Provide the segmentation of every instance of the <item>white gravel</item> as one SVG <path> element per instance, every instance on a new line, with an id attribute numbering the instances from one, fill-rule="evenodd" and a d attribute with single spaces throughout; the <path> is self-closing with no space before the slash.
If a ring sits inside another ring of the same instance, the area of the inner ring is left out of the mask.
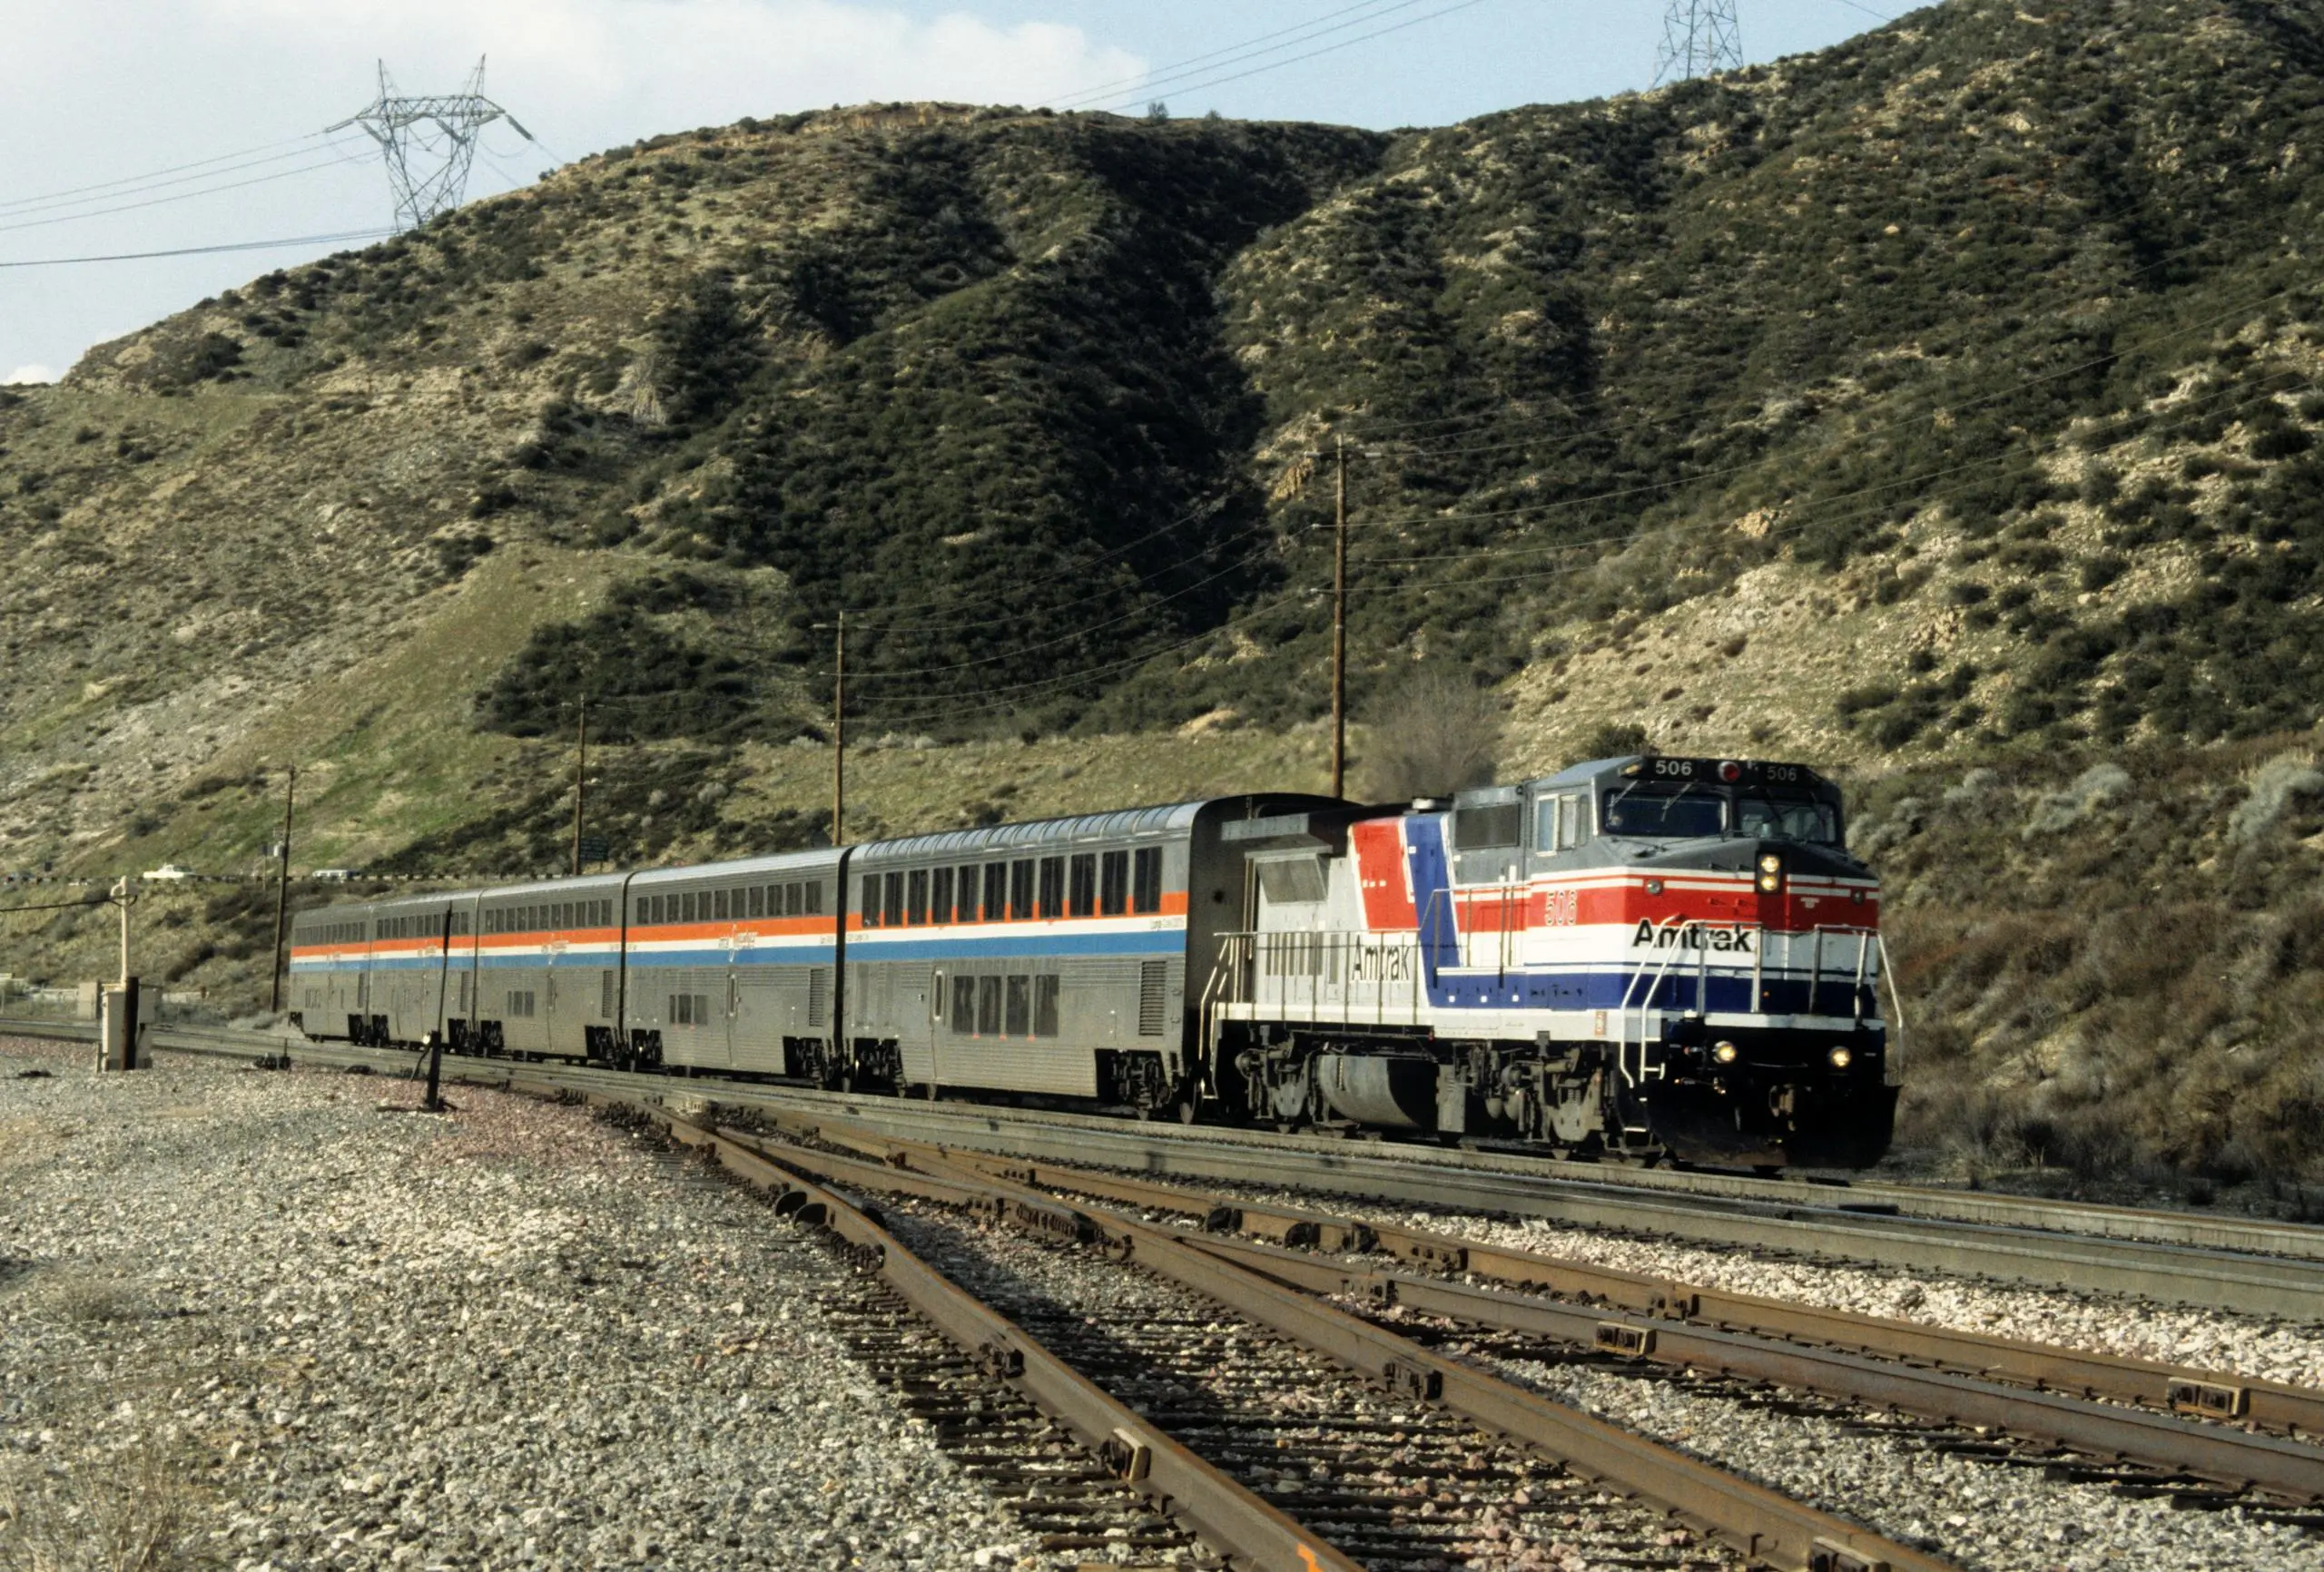
<path id="1" fill-rule="evenodd" d="M 1403 1213 L 1397 1221 L 1538 1253 L 1770 1299 L 2096 1352 L 2125 1356 L 2295 1384 L 2324 1387 L 2324 1326 L 2295 1324 L 2230 1312 L 2180 1308 L 2039 1287 L 1999 1284 L 1878 1266 L 1808 1263 L 1678 1243 L 1605 1236 L 1545 1223 L 1511 1223 L 1476 1217 L 1416 1218 Z"/>
<path id="2" fill-rule="evenodd" d="M 1505 1375 L 1801 1499 L 1866 1523 L 1892 1539 L 1929 1548 L 1969 1572 L 2115 1572 L 2140 1567 L 2190 1572 L 2314 1572 L 2324 1564 L 2324 1541 L 2294 1528 L 2246 1518 L 2240 1511 L 2184 1511 L 2161 1499 L 2137 1499 L 2100 1487 L 2048 1480 L 2037 1471 L 1939 1453 L 1909 1439 L 1857 1433 L 1831 1420 L 1775 1412 L 1726 1396 L 1689 1391 L 1682 1383 L 1630 1378 L 1586 1367 L 1493 1359 L 1486 1362 Z"/>
<path id="3" fill-rule="evenodd" d="M 1349 1198 L 1246 1188 L 1206 1180 L 1204 1190 L 1360 1221 L 1387 1223 L 1691 1285 L 1962 1331 L 2300 1385 L 2324 1387 L 2324 1321 L 2305 1324 L 2037 1287 L 2002 1284 L 1867 1264 L 1825 1263 L 1581 1230 L 1541 1220 L 1513 1222 L 1465 1213 L 1417 1213 Z"/>
<path id="4" fill-rule="evenodd" d="M 816 1310 L 846 1279 L 819 1246 L 746 1196 L 578 1112 L 461 1087 L 451 1117 L 379 1111 L 382 1098 L 411 1099 L 409 1084 L 333 1075 L 239 1072 L 198 1062 L 98 1078 L 81 1050 L 0 1040 L 0 1567 L 99 1565 L 103 1542 L 172 1538 L 188 1564 L 225 1567 L 1051 1567 L 1053 1557 L 1020 1556 L 1021 1533 L 850 1360 Z"/>

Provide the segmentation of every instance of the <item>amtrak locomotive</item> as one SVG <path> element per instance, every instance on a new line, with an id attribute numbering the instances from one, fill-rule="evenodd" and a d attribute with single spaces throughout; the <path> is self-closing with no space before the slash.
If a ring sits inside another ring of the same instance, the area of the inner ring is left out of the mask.
<path id="1" fill-rule="evenodd" d="M 1887 1148 L 1896 1097 L 1882 1009 L 1877 879 L 1846 851 L 1839 790 L 1798 764 L 1626 757 L 1579 765 L 1547 779 L 1389 808 L 1297 795 L 1250 795 L 719 863 L 321 909 L 300 916 L 293 932 L 291 999 L 309 1035 L 410 1045 L 438 1030 L 455 1052 L 592 1060 L 626 1069 L 783 1076 L 869 1091 L 1075 1099 L 1137 1112 L 1343 1129 L 1384 1129 L 1636 1159 L 1866 1166 Z"/>

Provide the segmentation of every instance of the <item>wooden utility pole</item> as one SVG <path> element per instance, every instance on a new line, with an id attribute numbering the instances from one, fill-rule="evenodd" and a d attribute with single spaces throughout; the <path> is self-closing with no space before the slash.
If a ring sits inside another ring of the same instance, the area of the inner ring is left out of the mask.
<path id="1" fill-rule="evenodd" d="M 287 927 L 287 904 L 296 773 L 295 766 L 289 766 L 287 778 L 284 819 L 278 850 L 278 899 L 274 939 L 274 956 L 270 1013 L 281 1013 L 284 962 L 284 948 Z"/>
<path id="2" fill-rule="evenodd" d="M 832 830 L 832 842 L 834 847 L 843 846 L 844 759 L 845 737 L 844 723 L 845 667 L 844 614 L 842 610 L 835 624 L 836 643 L 833 713 L 833 760 Z"/>
<path id="3" fill-rule="evenodd" d="M 586 698 L 579 701 L 575 781 L 575 801 L 571 874 L 577 879 L 583 873 L 583 851 L 582 845 L 586 793 Z"/>
<path id="4" fill-rule="evenodd" d="M 1336 437 L 1336 490 L 1334 606 L 1333 680 L 1333 736 L 1330 796 L 1344 797 L 1346 724 L 1345 702 L 1347 526 L 1347 462 L 1344 437 Z"/>

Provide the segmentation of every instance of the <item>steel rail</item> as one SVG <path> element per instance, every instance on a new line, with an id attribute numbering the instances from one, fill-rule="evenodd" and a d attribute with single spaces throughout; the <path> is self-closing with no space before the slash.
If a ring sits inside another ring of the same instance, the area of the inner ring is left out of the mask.
<path id="1" fill-rule="evenodd" d="M 1400 1144 L 1394 1148 L 1409 1161 L 1623 1187 L 1653 1194 L 1717 1197 L 1777 1205 L 1838 1206 L 1890 1211 L 1901 1216 L 2062 1233 L 2194 1249 L 2324 1261 L 2324 1225 L 2195 1211 L 2122 1206 L 1853 1177 L 1842 1180 L 1818 1175 L 1760 1176 L 1715 1171 L 1622 1168 L 1479 1146 L 1451 1149 Z M 1174 1132 L 1179 1140 L 1243 1143 L 1258 1137 L 1291 1149 L 1344 1154 L 1349 1142 L 1338 1137 L 1267 1134 L 1216 1126 Z M 1119 1120 L 1048 1110 L 1009 1110 L 1019 1123 L 1054 1123 L 1064 1128 L 1116 1127 Z M 0 1019 L 0 1033 L 94 1037 L 94 1027 L 52 1021 Z M 162 1032 L 225 1037 L 232 1029 L 160 1027 Z M 975 1119 L 982 1110 L 960 1108 L 957 1115 Z"/>
<path id="2" fill-rule="evenodd" d="M 2191 1475 L 2237 1489 L 2260 1489 L 2303 1507 L 2324 1499 L 2324 1451 L 2278 1437 L 2197 1422 L 2142 1409 L 2112 1405 L 1688 1322 L 1606 1320 L 1602 1313 L 1542 1298 L 1413 1274 L 1354 1268 L 1302 1253 L 1250 1242 L 1206 1239 L 1200 1245 L 1308 1292 L 1352 1297 L 1502 1331 L 1541 1336 L 1646 1361 L 1813 1391 L 1946 1424 L 1980 1427 L 2102 1458 L 2126 1459 Z"/>
<path id="3" fill-rule="evenodd" d="M 2259 1488 L 2303 1505 L 2324 1499 L 2324 1450 L 2284 1439 L 1943 1369 L 1907 1337 L 1898 1338 L 1899 1356 L 1925 1361 L 1917 1365 L 1868 1359 L 1814 1338 L 1805 1342 L 1663 1317 L 1698 1312 L 1695 1288 L 1583 1268 L 1519 1252 L 1483 1251 L 1492 1276 L 1614 1304 L 1621 1302 L 1594 1292 L 1609 1275 L 1646 1301 L 1647 1321 L 1608 1321 L 1597 1307 L 1339 1262 L 1265 1244 L 1226 1241 L 1212 1235 L 1200 1243 L 1292 1286 L 1608 1350 L 1631 1357 L 1810 1390 L 1947 1423 L 1983 1426 L 2093 1455 L 2132 1459 L 2237 1488 Z M 1065 1189 L 1243 1227 L 1275 1240 L 1327 1250 L 1384 1250 L 1452 1272 L 1480 1272 L 1468 1242 L 1396 1227 L 1236 1204 L 1130 1179 L 1008 1165 L 987 1157 L 797 1121 L 801 1134 L 855 1145 L 872 1159 L 966 1169 L 1045 1193 Z M 2175 1385 L 2246 1395 L 2215 1375 L 2156 1368 L 2163 1380 L 2117 1371 L 2104 1356 L 2068 1354 L 2058 1363 L 2091 1371 L 2164 1408 Z M 2324 1409 L 2324 1393 L 2275 1388 L 2310 1420 Z M 1788 1305 L 1729 1295 L 1763 1319 L 1784 1323 Z M 1866 1318 L 1824 1311 L 1811 1323 L 1837 1326 L 1844 1338 Z M 2062 1351 L 2013 1344 L 2039 1371 Z M 1937 1344 L 1974 1341 L 1940 1332 Z M 1919 1331 L 1908 1323 L 1886 1322 L 1896 1332 Z"/>
<path id="4" fill-rule="evenodd" d="M 1044 1167 L 978 1153 L 932 1147 L 951 1161 L 1038 1188 L 1080 1194 L 1205 1219 L 1213 1228 L 1324 1251 L 1383 1252 L 1434 1271 L 1469 1275 L 1659 1321 L 1677 1319 L 1901 1361 L 2011 1386 L 2247 1422 L 2270 1431 L 2313 1441 L 2324 1439 L 2324 1390 L 2011 1339 L 1685 1283 L 1388 1223 L 1364 1223 L 1313 1212 L 1211 1195 L 1131 1177 L 1068 1167 Z M 795 1115 L 778 1115 L 785 1125 L 839 1140 L 841 1132 Z"/>
<path id="5" fill-rule="evenodd" d="M 1018 1388 L 1038 1408 L 1076 1433 L 1091 1450 L 1113 1459 L 1123 1479 L 1192 1526 L 1210 1544 L 1259 1572 L 1362 1572 L 1362 1567 L 1079 1374 L 1018 1325 L 919 1259 L 870 1214 L 844 1198 L 650 1101 L 599 1095 L 592 1102 L 619 1105 L 652 1119 L 679 1143 L 706 1151 L 738 1179 L 774 1194 L 777 1212 L 832 1230 L 921 1315 L 994 1376 Z"/>
<path id="6" fill-rule="evenodd" d="M 1458 1361 L 1447 1358 L 1300 1290 L 1274 1280 L 1166 1231 L 1102 1209 L 1061 1208 L 1057 1197 L 938 1161 L 921 1170 L 733 1131 L 720 1131 L 784 1170 L 842 1186 L 932 1197 L 933 1186 L 976 1193 L 978 1204 L 1051 1233 L 1100 1240 L 1124 1255 L 1287 1338 L 1414 1399 L 1435 1402 L 1554 1458 L 1581 1477 L 1641 1494 L 1715 1534 L 1750 1557 L 1809 1572 L 1937 1572 L 1948 1563 Z"/>
<path id="7" fill-rule="evenodd" d="M 1266 1135 L 1256 1131 L 1186 1129 L 1088 1116 L 1035 1114 L 988 1105 L 954 1106 L 748 1083 L 663 1080 L 737 1106 L 813 1108 L 901 1135 L 1046 1160 L 1550 1219 L 1572 1226 L 1657 1234 L 1672 1239 L 2114 1294 L 2313 1323 L 2324 1303 L 2324 1263 L 2021 1228 L 1852 1211 L 1842 1189 L 1832 1204 L 1768 1204 L 1729 1197 L 1650 1194 L 1600 1175 L 1588 1181 L 1542 1175 L 1538 1164 L 1459 1152 Z M 281 1035 L 155 1027 L 147 1039 L 153 1048 L 247 1056 L 264 1053 L 331 1063 L 410 1063 L 409 1052 L 315 1046 Z M 587 1066 L 519 1066 L 505 1060 L 447 1059 L 445 1071 L 458 1079 L 496 1081 L 514 1073 L 555 1074 L 571 1085 L 617 1092 L 635 1088 L 635 1076 Z M 52 1023 L 47 1035 L 85 1037 L 88 1030 L 59 1030 Z"/>
<path id="8" fill-rule="evenodd" d="M 834 1095 L 722 1090 L 716 1095 L 742 1105 L 815 1108 L 887 1133 L 1029 1158 L 1545 1219 L 1574 1227 L 1640 1233 L 1715 1245 L 1869 1262 L 1894 1267 L 2111 1293 L 2312 1323 L 2324 1309 L 2324 1263 L 1997 1226 L 1864 1213 L 1841 1204 L 1768 1206 L 1727 1199 L 1647 1194 L 1603 1180 L 1587 1183 L 1463 1166 L 1440 1151 L 1418 1160 L 1410 1147 L 1350 1151 L 1360 1143 L 1339 1142 L 1328 1150 L 1278 1145 L 1247 1131 L 1236 1141 L 1190 1140 L 1177 1127 L 1114 1121 L 1078 1130 L 1049 1120 L 1019 1122 L 1003 1110 L 981 1107 L 966 1114 L 900 1100 Z"/>

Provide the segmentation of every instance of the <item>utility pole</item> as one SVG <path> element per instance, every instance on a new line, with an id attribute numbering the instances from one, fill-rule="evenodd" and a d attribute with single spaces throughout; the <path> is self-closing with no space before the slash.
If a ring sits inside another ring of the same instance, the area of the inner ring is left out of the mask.
<path id="1" fill-rule="evenodd" d="M 278 850 L 278 899 L 274 938 L 274 953 L 270 1014 L 281 1014 L 287 924 L 287 905 L 292 820 L 295 799 L 296 769 L 293 764 L 288 768 L 283 824 Z"/>
<path id="2" fill-rule="evenodd" d="M 1344 796 L 1345 752 L 1346 573 L 1347 562 L 1347 467 L 1344 437 L 1336 437 L 1336 493 L 1334 563 L 1333 677 L 1333 742 L 1330 796 Z"/>
<path id="3" fill-rule="evenodd" d="M 844 723 L 845 668 L 844 612 L 839 613 L 835 625 L 836 636 L 835 673 L 833 711 L 833 757 L 832 842 L 835 848 L 843 845 L 844 760 L 845 737 Z"/>
<path id="4" fill-rule="evenodd" d="M 586 698 L 579 700 L 576 768 L 575 774 L 575 801 L 571 875 L 577 879 L 583 872 L 582 843 L 586 794 Z"/>

